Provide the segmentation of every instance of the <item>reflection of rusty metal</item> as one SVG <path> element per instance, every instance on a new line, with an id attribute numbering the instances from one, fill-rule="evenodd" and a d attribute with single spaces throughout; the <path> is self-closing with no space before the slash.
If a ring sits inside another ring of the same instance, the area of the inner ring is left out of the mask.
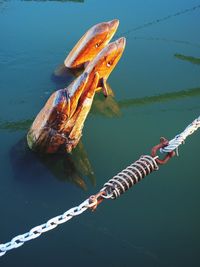
<path id="1" fill-rule="evenodd" d="M 169 141 L 163 137 L 160 138 L 160 143 L 152 148 L 151 155 L 152 157 L 156 157 L 155 159 L 158 164 L 164 164 L 168 162 L 171 157 L 175 156 L 175 152 L 173 151 L 166 153 L 165 157 L 162 159 L 158 158 L 156 154 L 157 154 L 157 151 L 161 149 L 162 148 L 163 148 L 169 144 Z"/>
<path id="2" fill-rule="evenodd" d="M 86 150 L 81 141 L 73 152 L 74 153 L 66 154 L 43 154 L 33 153 L 27 146 L 25 138 L 23 138 L 17 143 L 13 146 L 9 152 L 10 161 L 14 175 L 15 179 L 16 179 L 25 184 L 32 183 L 42 183 L 46 181 L 45 179 L 49 179 L 49 175 L 55 178 L 65 186 L 66 186 L 66 183 L 72 184 L 82 190 L 87 191 L 89 186 L 96 187 L 96 179 L 93 167 L 89 158 Z"/>

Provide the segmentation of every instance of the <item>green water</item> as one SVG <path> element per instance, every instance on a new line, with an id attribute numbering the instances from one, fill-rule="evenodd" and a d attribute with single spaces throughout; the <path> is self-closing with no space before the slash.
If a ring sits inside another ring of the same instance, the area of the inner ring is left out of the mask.
<path id="1" fill-rule="evenodd" d="M 170 139 L 180 132 L 200 114 L 200 1 L 193 0 L 157 1 L 130 1 L 106 1 L 86 0 L 84 1 L 0 1 L 0 90 L 1 94 L 0 117 L 0 199 L 1 205 L 0 242 L 5 243 L 16 235 L 21 234 L 76 205 L 99 190 L 108 179 L 144 154 L 149 153 L 152 147 L 159 142 L 160 135 Z M 164 266 L 200 266 L 199 252 L 200 246 L 200 219 L 199 210 L 200 196 L 199 151 L 200 132 L 195 132 L 178 151 L 180 155 L 139 183 L 115 201 L 106 201 L 93 213 L 87 212 L 32 241 L 27 242 L 20 248 L 11 251 L 1 258 L 0 266 L 86 266 L 122 267 L 127 266 L 147 267 Z M 63 83 L 56 83 L 52 78 L 52 73 L 65 58 L 76 42 L 88 28 L 99 22 L 110 20 L 116 18 L 120 19 L 120 25 L 115 37 L 124 36 L 128 39 L 123 57 L 109 78 L 109 84 L 115 94 L 115 98 L 111 97 L 105 100 L 102 96 L 97 96 L 90 114 L 85 124 L 82 140 L 78 148 L 72 156 L 54 157 L 39 157 L 28 150 L 24 138 L 31 122 L 54 90 L 67 85 Z"/>

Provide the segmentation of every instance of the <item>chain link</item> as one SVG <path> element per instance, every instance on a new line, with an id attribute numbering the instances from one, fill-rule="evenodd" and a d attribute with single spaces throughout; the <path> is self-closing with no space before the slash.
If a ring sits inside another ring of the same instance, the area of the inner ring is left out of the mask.
<path id="1" fill-rule="evenodd" d="M 40 236 L 41 234 L 51 230 L 57 227 L 57 226 L 66 222 L 74 217 L 79 215 L 85 211 L 89 208 L 92 208 L 94 205 L 94 203 L 90 203 L 88 198 L 78 206 L 70 209 L 61 215 L 55 217 L 49 220 L 45 223 L 40 225 L 33 228 L 28 232 L 24 234 L 14 237 L 11 241 L 4 244 L 0 244 L 0 256 L 2 256 L 8 251 L 12 249 L 17 248 L 21 246 L 26 242 L 32 239 L 34 239 Z"/>

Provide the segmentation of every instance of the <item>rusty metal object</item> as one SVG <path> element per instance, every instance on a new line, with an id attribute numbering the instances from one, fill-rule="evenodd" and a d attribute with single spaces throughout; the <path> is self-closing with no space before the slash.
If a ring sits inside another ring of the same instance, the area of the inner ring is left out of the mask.
<path id="1" fill-rule="evenodd" d="M 88 208 L 90 208 L 92 212 L 96 210 L 97 207 L 105 198 L 102 196 L 106 194 L 105 193 L 104 191 L 101 191 L 96 194 L 89 197 L 89 201 L 90 207 Z"/>
<path id="2" fill-rule="evenodd" d="M 116 40 L 116 41 L 109 44 L 102 50 L 100 52 L 88 65 L 85 70 L 86 72 L 91 73 L 91 76 L 90 76 L 88 82 L 88 86 L 91 86 L 92 81 L 90 78 L 91 77 L 93 76 L 95 72 L 98 72 L 99 76 L 99 81 L 98 85 L 99 89 L 102 89 L 105 96 L 106 96 L 110 93 L 108 93 L 109 89 L 107 86 L 107 80 L 110 74 L 117 64 L 123 53 L 126 43 L 126 39 L 123 37 Z M 97 90 L 98 92 L 98 87 Z"/>
<path id="3" fill-rule="evenodd" d="M 84 67 L 89 62 L 107 45 L 112 38 L 115 33 L 117 29 L 119 24 L 119 20 L 115 19 L 114 20 L 97 24 L 92 27 L 84 34 L 71 51 L 67 57 L 64 62 L 65 67 L 69 68 L 71 69 Z"/>
<path id="4" fill-rule="evenodd" d="M 29 146 L 32 150 L 47 153 L 66 152 L 70 153 L 77 145 L 82 135 L 83 126 L 92 105 L 95 92 L 100 90 L 102 88 L 106 96 L 107 94 L 107 88 L 105 82 L 108 77 L 118 62 L 124 50 L 126 41 L 125 38 L 121 38 L 109 44 L 99 53 L 95 59 L 91 61 L 83 73 L 83 74 L 76 78 L 67 88 L 61 89 L 53 93 L 48 100 L 43 108 L 37 116 L 32 125 L 27 135 L 27 141 Z"/>
<path id="5" fill-rule="evenodd" d="M 157 151 L 161 149 L 162 148 L 163 148 L 169 144 L 169 142 L 166 138 L 162 137 L 160 139 L 160 143 L 152 148 L 151 155 L 152 157 L 156 157 L 157 155 Z M 158 158 L 160 157 L 155 158 L 155 159 L 157 163 L 162 165 L 167 163 L 173 156 L 175 156 L 176 153 L 173 151 L 167 153 L 166 154 L 163 159 Z"/>

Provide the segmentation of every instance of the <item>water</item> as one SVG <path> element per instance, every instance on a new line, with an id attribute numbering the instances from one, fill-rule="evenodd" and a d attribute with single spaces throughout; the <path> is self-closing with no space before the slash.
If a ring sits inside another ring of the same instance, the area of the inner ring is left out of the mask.
<path id="1" fill-rule="evenodd" d="M 160 1 L 86 1 L 0 1 L 0 85 L 1 91 L 0 122 L 0 166 L 1 184 L 0 188 L 1 218 L 0 222 L 1 230 L 0 240 L 3 244 L 16 235 L 23 233 L 74 206 L 99 190 L 106 181 L 141 155 L 150 152 L 152 146 L 158 143 L 161 135 L 171 139 L 182 130 L 199 115 L 200 111 L 200 37 L 199 33 L 200 19 L 200 1 L 176 1 L 172 3 Z M 186 144 L 179 149 L 180 156 L 171 160 L 168 164 L 142 181 L 116 201 L 106 201 L 93 213 L 88 212 L 26 244 L 20 248 L 7 253 L 1 260 L 1 266 L 53 266 L 57 264 L 65 266 L 186 266 L 200 266 L 199 253 L 200 224 L 199 207 L 199 131 L 187 139 Z M 32 120 L 44 104 L 51 92 L 60 86 L 51 80 L 51 74 L 64 59 L 75 43 L 88 28 L 99 22 L 113 19 L 118 18 L 121 22 L 116 36 L 127 36 L 127 44 L 123 57 L 109 78 L 109 83 L 115 94 L 115 99 L 110 99 L 105 109 L 99 108 L 103 100 L 97 98 L 90 115 L 85 124 L 81 146 L 72 158 L 40 158 L 25 149 L 24 137 Z"/>

